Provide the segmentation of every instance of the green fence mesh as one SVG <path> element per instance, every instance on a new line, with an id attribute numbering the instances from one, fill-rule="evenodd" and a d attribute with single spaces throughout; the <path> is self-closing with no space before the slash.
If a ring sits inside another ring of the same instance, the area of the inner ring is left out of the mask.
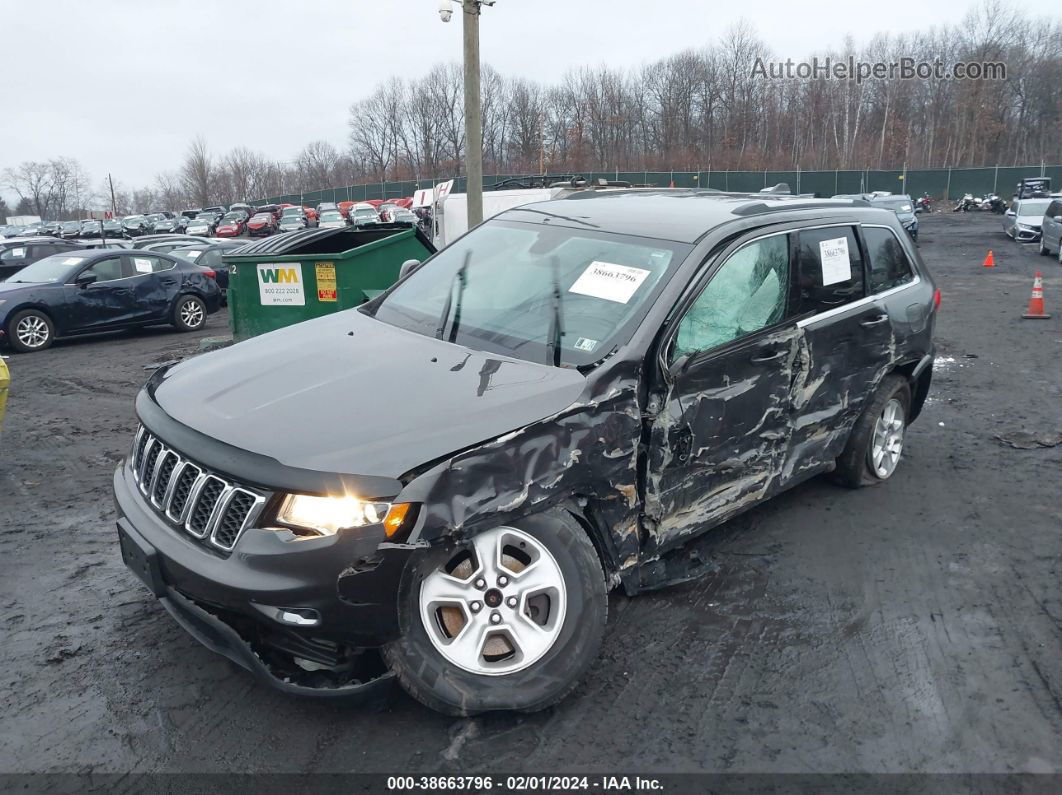
<path id="1" fill-rule="evenodd" d="M 882 190 L 919 196 L 927 193 L 935 199 L 952 200 L 968 193 L 978 195 L 994 191 L 1008 199 L 1021 178 L 1041 176 L 1051 177 L 1056 189 L 1062 188 L 1062 165 L 1000 167 L 910 170 L 905 173 L 901 170 L 757 171 L 598 171 L 581 173 L 586 178 L 625 181 L 637 185 L 688 188 L 705 188 L 735 192 L 755 192 L 779 183 L 787 183 L 793 192 L 825 197 Z M 275 196 L 254 200 L 252 204 L 287 203 L 313 206 L 322 202 L 358 201 L 410 197 L 415 190 L 432 188 L 444 178 L 369 183 Z M 503 174 L 483 176 L 484 189 L 489 190 L 498 183 L 520 175 Z M 453 192 L 464 192 L 468 183 L 464 177 L 456 177 Z"/>

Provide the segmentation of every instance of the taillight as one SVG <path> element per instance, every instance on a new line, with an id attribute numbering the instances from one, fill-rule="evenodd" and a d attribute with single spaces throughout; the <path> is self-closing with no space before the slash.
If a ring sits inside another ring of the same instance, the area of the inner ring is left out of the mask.
<path id="1" fill-rule="evenodd" d="M 934 292 L 933 299 L 934 305 L 934 309 L 939 309 L 941 304 L 942 296 L 941 291 L 938 287 Z"/>
<path id="2" fill-rule="evenodd" d="M 204 269 L 203 273 L 205 276 L 216 279 L 216 271 L 209 269 Z"/>

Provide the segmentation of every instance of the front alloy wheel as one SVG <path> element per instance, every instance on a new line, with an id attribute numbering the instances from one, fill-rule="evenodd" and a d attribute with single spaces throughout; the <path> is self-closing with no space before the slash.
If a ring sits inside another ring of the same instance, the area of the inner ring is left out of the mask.
<path id="1" fill-rule="evenodd" d="M 422 622 L 432 644 L 443 657 L 460 668 L 475 674 L 496 675 L 519 671 L 538 661 L 556 643 L 566 610 L 566 589 L 559 566 L 547 548 L 533 537 L 515 528 L 501 527 L 475 537 L 472 551 L 461 551 L 422 581 L 420 593 L 420 610 Z"/>
<path id="2" fill-rule="evenodd" d="M 19 352 L 33 352 L 43 350 L 50 346 L 54 337 L 54 326 L 47 316 L 36 310 L 25 310 L 16 314 L 12 319 L 8 330 L 10 342 L 13 349 Z"/>
<path id="3" fill-rule="evenodd" d="M 584 527 L 568 511 L 557 509 L 521 518 L 509 525 L 491 528 L 463 542 L 443 542 L 415 556 L 408 571 L 408 587 L 398 605 L 402 635 L 381 649 L 386 662 L 407 692 L 424 704 L 446 714 L 465 716 L 495 710 L 537 711 L 556 703 L 572 691 L 595 657 L 603 635 L 607 617 L 606 582 L 599 557 Z"/>

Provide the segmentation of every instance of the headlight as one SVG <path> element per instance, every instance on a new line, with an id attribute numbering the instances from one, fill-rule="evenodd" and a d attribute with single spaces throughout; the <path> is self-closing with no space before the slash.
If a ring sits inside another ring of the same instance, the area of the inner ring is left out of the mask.
<path id="1" fill-rule="evenodd" d="M 315 531 L 326 536 L 335 535 L 339 530 L 383 523 L 388 538 L 402 526 L 410 507 L 408 503 L 369 502 L 352 496 L 332 497 L 322 497 L 306 495 L 288 495 L 277 515 L 279 522 Z"/>

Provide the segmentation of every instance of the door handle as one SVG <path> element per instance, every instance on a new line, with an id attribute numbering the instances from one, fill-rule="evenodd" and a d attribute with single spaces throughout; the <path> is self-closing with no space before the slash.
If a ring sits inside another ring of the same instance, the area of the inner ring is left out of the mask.
<path id="1" fill-rule="evenodd" d="M 888 321 L 889 319 L 888 314 L 880 314 L 866 320 L 861 321 L 860 325 L 864 327 L 871 327 L 879 325 Z"/>
<path id="2" fill-rule="evenodd" d="M 772 353 L 768 353 L 761 355 L 753 356 L 750 361 L 756 364 L 761 364 L 776 361 L 784 357 L 787 353 L 783 350 L 779 350 Z"/>

